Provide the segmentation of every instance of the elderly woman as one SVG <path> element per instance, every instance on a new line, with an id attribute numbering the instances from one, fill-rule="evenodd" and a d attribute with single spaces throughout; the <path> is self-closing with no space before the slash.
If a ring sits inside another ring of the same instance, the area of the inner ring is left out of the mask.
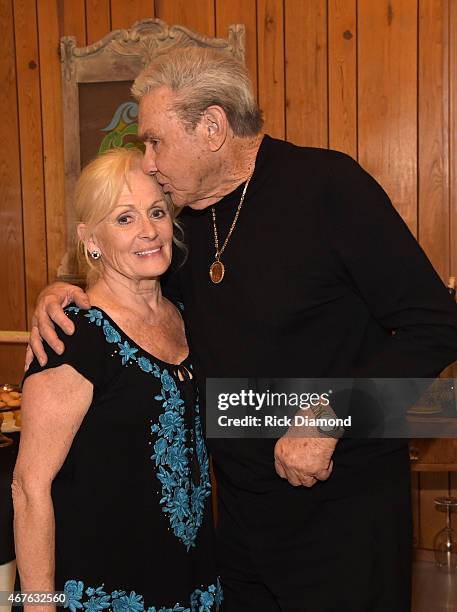
<path id="1" fill-rule="evenodd" d="M 181 315 L 178 308 L 162 296 L 159 280 L 171 263 L 173 235 L 173 213 L 155 179 L 142 173 L 139 150 L 113 150 L 93 161 L 81 174 L 76 195 L 79 240 L 90 266 L 89 296 L 92 306 L 87 312 L 71 304 L 65 311 L 76 327 L 73 335 L 60 334 L 66 350 L 59 356 L 49 349 L 47 366 L 41 368 L 35 360 L 28 371 L 23 391 L 23 430 L 13 486 L 17 556 L 22 591 L 66 591 L 68 609 L 154 611 L 219 610 L 222 594 L 212 559 L 212 533 L 209 466 L 200 423 L 198 396 Z"/>

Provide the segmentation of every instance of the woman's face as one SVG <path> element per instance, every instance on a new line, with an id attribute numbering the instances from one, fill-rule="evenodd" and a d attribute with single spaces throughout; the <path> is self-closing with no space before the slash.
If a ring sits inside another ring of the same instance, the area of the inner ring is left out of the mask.
<path id="1" fill-rule="evenodd" d="M 88 245 L 90 250 L 97 249 L 101 252 L 103 267 L 103 275 L 114 273 L 130 280 L 137 281 L 156 278 L 162 275 L 170 265 L 172 253 L 173 223 L 163 193 L 154 178 L 146 175 L 139 169 L 128 173 L 128 185 L 125 183 L 115 209 L 96 227 L 93 240 Z"/>

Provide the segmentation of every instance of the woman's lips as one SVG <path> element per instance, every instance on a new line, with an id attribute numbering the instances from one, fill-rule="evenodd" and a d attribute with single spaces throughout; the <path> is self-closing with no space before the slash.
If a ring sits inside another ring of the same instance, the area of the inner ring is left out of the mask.
<path id="1" fill-rule="evenodd" d="M 134 253 L 136 256 L 143 257 L 151 256 L 156 254 L 161 251 L 162 247 L 160 247 L 162 246 L 151 249 L 137 251 Z"/>

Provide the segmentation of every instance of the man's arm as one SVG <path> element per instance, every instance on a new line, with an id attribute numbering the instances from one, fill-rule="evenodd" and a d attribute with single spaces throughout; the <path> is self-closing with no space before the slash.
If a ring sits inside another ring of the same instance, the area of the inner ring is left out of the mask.
<path id="1" fill-rule="evenodd" d="M 385 329 L 384 339 L 376 343 L 376 350 L 353 370 L 353 376 L 359 378 L 434 378 L 449 364 L 457 359 L 457 307 L 425 254 L 379 184 L 353 160 L 347 156 L 335 154 L 329 178 L 329 193 L 326 203 L 322 208 L 322 225 L 333 253 L 347 284 L 363 301 L 372 317 Z"/>
<path id="2" fill-rule="evenodd" d="M 332 456 L 338 442 L 338 436 L 324 436 L 316 426 L 293 424 L 288 430 L 277 442 L 274 449 L 275 467 L 277 474 L 294 486 L 301 486 L 311 487 L 318 481 L 323 481 L 328 479 L 332 472 L 333 468 Z M 320 417 L 317 411 L 319 407 L 311 409 L 312 417 L 318 418 L 323 417 L 332 419 L 336 417 L 335 413 L 330 405 L 326 405 Z M 303 416 L 303 412 L 301 409 L 296 415 Z"/>
<path id="3" fill-rule="evenodd" d="M 44 289 L 39 295 L 32 321 L 32 326 L 29 345 L 27 349 L 25 369 L 27 370 L 35 354 L 41 366 L 47 364 L 47 357 L 43 347 L 43 339 L 57 354 L 63 354 L 64 346 L 56 334 L 54 323 L 60 327 L 68 336 L 74 333 L 74 325 L 65 314 L 63 310 L 67 305 L 73 302 L 83 309 L 90 309 L 90 302 L 88 296 L 80 287 L 60 282 L 56 282 Z"/>
<path id="4" fill-rule="evenodd" d="M 333 153 L 335 158 L 329 168 L 328 195 L 321 209 L 322 231 L 349 288 L 361 298 L 372 316 L 386 331 L 384 340 L 379 342 L 375 351 L 353 370 L 352 375 L 358 379 L 379 378 L 412 379 L 436 377 L 447 365 L 457 359 L 457 307 L 450 298 L 445 287 L 422 250 L 378 183 L 347 155 Z M 325 468 L 337 443 L 331 449 L 332 440 L 302 440 L 301 446 L 284 436 L 278 442 L 275 454 L 280 454 L 280 462 L 292 485 L 299 481 L 310 487 L 309 476 L 318 468 Z M 404 410 L 418 398 L 414 396 L 414 385 L 408 385 L 412 393 L 405 393 Z M 346 415 L 347 403 L 339 413 L 338 401 L 334 406 L 339 418 Z M 278 473 L 284 477 L 283 473 L 277 468 Z"/>

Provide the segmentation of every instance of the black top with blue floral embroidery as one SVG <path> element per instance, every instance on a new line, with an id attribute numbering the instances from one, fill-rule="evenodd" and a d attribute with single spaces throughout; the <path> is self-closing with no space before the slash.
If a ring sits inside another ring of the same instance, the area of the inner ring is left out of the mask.
<path id="1" fill-rule="evenodd" d="M 68 363 L 94 385 L 93 401 L 75 437 L 67 457 L 52 486 L 56 525 L 56 590 L 66 590 L 70 612 L 80 609 L 96 610 L 167 612 L 215 611 L 220 609 L 222 592 L 213 561 L 209 463 L 201 428 L 197 389 L 189 357 L 179 366 L 164 363 L 138 347 L 102 309 L 94 307 L 87 312 L 72 305 L 65 310 L 76 326 L 72 337 L 59 333 L 66 349 L 61 357 L 47 347 L 48 362 L 45 369 Z M 35 360 L 26 376 L 43 370 Z"/>

